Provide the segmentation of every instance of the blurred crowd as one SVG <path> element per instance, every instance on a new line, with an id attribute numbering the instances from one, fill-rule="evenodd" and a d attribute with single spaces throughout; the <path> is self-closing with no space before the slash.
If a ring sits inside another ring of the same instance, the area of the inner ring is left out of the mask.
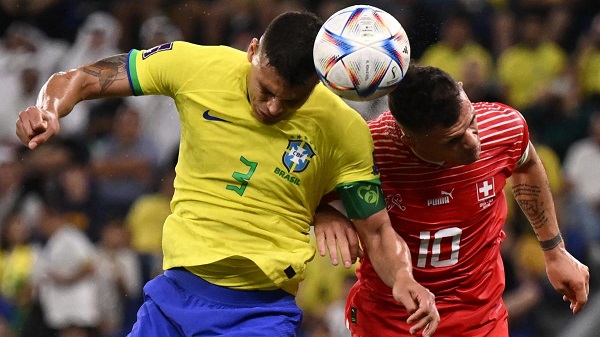
<path id="1" fill-rule="evenodd" d="M 344 7 L 362 2 L 388 11 L 400 21 L 409 36 L 413 62 L 441 67 L 461 82 L 472 101 L 501 101 L 518 109 L 528 121 L 532 138 L 548 173 L 550 186 L 555 196 L 560 225 L 569 251 L 592 269 L 591 296 L 596 295 L 600 271 L 600 2 L 596 0 L 384 0 L 373 1 L 295 0 L 0 0 L 0 249 L 0 337 L 33 336 L 124 337 L 134 321 L 144 282 L 161 272 L 161 229 L 169 210 L 180 133 L 178 115 L 171 98 L 155 96 L 89 101 L 78 105 L 73 113 L 62 120 L 60 137 L 32 152 L 19 144 L 14 128 L 19 111 L 35 103 L 38 91 L 51 74 L 132 49 L 144 49 L 177 39 L 202 44 L 224 44 L 243 50 L 279 12 L 307 8 L 325 18 Z M 546 280 L 543 259 L 532 230 L 507 191 L 510 212 L 506 225 L 507 238 L 503 245 L 507 280 L 505 299 L 510 315 L 511 337 L 566 336 L 562 329 L 572 316 L 567 306 Z M 350 337 L 343 320 L 344 297 L 355 278 L 353 271 L 331 266 L 328 259 L 315 256 L 297 298 L 305 313 L 303 337 Z M 347 102 L 367 120 L 387 109 L 384 98 L 370 102 Z"/>

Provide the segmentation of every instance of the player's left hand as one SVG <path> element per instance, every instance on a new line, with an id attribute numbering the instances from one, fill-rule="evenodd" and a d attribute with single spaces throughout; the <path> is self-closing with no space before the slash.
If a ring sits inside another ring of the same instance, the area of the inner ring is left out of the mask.
<path id="1" fill-rule="evenodd" d="M 544 252 L 546 263 L 546 272 L 549 280 L 553 287 L 559 292 L 563 294 L 563 300 L 570 302 L 570 308 L 574 314 L 580 312 L 587 302 L 589 293 L 589 268 L 576 259 L 561 245 L 551 250 Z"/>
<path id="2" fill-rule="evenodd" d="M 429 290 L 418 283 L 411 276 L 407 275 L 406 277 L 398 277 L 395 282 L 393 288 L 393 295 L 396 301 L 404 305 L 410 315 L 406 322 L 412 325 L 409 331 L 412 336 L 422 329 L 422 337 L 428 337 L 432 336 L 440 322 L 440 317 L 435 304 L 435 296 Z"/>
<path id="3" fill-rule="evenodd" d="M 314 223 L 314 229 L 317 242 L 317 250 L 321 256 L 325 256 L 328 250 L 332 265 L 336 266 L 339 264 L 338 255 L 338 248 L 345 268 L 350 268 L 363 253 L 360 247 L 357 233 L 351 221 L 343 214 L 330 205 L 321 205 L 315 214 Z"/>

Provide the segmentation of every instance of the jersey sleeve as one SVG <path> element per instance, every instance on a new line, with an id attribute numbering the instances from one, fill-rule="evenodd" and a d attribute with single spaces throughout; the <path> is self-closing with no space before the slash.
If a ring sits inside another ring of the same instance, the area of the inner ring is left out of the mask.
<path id="1" fill-rule="evenodd" d="M 522 141 L 523 142 L 519 143 L 520 149 L 520 156 L 515 165 L 517 167 L 523 164 L 527 159 L 529 155 L 530 136 L 527 123 L 525 119 L 519 111 L 514 110 L 517 116 L 517 123 L 520 123 L 522 126 Z"/>
<path id="2" fill-rule="evenodd" d="M 134 95 L 164 95 L 174 97 L 177 93 L 185 84 L 191 75 L 199 71 L 197 68 L 190 69 L 191 62 L 186 62 L 189 58 L 194 48 L 203 48 L 184 42 L 170 42 L 145 50 L 138 50 L 134 49 L 129 52 L 127 63 L 127 70 L 131 87 Z"/>
<path id="3" fill-rule="evenodd" d="M 345 129 L 340 131 L 340 138 L 338 140 L 338 144 L 335 148 L 335 158 L 338 164 L 338 174 L 336 182 L 336 189 L 346 184 L 357 182 L 366 181 L 380 184 L 379 179 L 379 173 L 374 163 L 374 146 L 369 129 L 365 121 L 357 114 L 359 117 L 351 120 L 345 124 Z"/>

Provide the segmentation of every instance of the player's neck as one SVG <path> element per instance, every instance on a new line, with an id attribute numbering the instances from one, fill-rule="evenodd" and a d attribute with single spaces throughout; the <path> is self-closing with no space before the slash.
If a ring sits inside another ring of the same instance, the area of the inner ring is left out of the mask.
<path id="1" fill-rule="evenodd" d="M 411 148 L 411 150 L 415 156 L 416 156 L 423 161 L 434 165 L 440 166 L 440 167 L 444 165 L 445 163 L 445 161 L 443 161 L 439 162 L 426 159 L 421 156 L 413 150 Z"/>

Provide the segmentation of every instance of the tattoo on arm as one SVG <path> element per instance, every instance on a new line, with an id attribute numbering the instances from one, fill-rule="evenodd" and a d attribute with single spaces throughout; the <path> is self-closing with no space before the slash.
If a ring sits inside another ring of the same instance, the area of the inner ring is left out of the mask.
<path id="1" fill-rule="evenodd" d="M 101 90 L 103 92 L 113 83 L 117 80 L 126 78 L 126 69 L 127 53 L 106 58 L 84 67 L 82 71 L 98 78 Z"/>
<path id="2" fill-rule="evenodd" d="M 539 200 L 542 192 L 542 189 L 538 186 L 523 184 L 518 184 L 520 185 L 513 186 L 512 189 L 515 199 L 535 230 L 542 228 L 548 223 L 548 218 L 545 211 L 544 202 Z"/>

